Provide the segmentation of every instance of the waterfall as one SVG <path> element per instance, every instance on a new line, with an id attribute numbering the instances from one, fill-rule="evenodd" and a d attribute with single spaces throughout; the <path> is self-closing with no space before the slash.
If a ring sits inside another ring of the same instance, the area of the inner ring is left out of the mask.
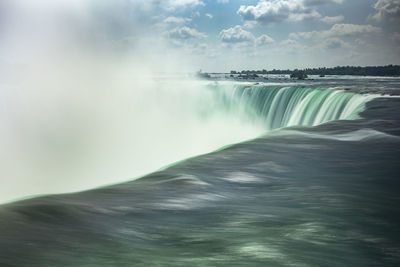
<path id="1" fill-rule="evenodd" d="M 356 94 L 342 90 L 338 90 L 289 86 L 247 85 L 242 84 L 231 86 L 224 85 L 220 86 L 216 85 L 212 86 L 216 93 L 223 107 L 228 112 L 240 116 L 248 117 L 246 119 L 254 122 L 263 124 L 266 129 L 269 130 L 290 126 L 313 126 L 335 120 L 342 120 L 355 119 L 359 118 L 358 113 L 364 109 L 366 103 L 376 96 Z"/>

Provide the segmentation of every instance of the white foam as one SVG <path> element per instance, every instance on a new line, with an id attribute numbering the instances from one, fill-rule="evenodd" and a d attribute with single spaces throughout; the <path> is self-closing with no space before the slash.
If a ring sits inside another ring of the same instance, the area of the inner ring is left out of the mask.
<path id="1" fill-rule="evenodd" d="M 400 137 L 381 132 L 373 129 L 362 129 L 358 130 L 345 133 L 338 134 L 322 133 L 317 133 L 303 132 L 295 130 L 284 130 L 275 132 L 274 134 L 279 135 L 299 135 L 310 138 L 314 138 L 331 140 L 346 141 L 361 141 L 369 139 L 390 138 L 399 139 Z"/>

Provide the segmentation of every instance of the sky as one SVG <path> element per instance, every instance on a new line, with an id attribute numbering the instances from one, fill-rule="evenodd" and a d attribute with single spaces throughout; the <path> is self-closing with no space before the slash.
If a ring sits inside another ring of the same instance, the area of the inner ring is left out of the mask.
<path id="1" fill-rule="evenodd" d="M 51 43 L 57 43 L 57 47 L 74 45 L 85 46 L 91 50 L 101 48 L 113 53 L 129 53 L 130 57 L 146 63 L 160 71 L 180 69 L 191 71 L 198 69 L 206 71 L 223 71 L 249 69 L 296 68 L 344 65 L 380 65 L 400 63 L 400 28 L 400 0 L 218 0 L 214 1 L 204 0 L 63 0 L 56 1 L 44 0 L 30 1 L 24 0 L 1 0 L 0 36 L 10 41 L 7 49 L 3 47 L 0 53 L 0 61 L 24 64 L 28 56 L 26 50 L 36 55 L 59 50 L 46 48 Z M 31 49 L 28 43 L 36 48 Z"/>

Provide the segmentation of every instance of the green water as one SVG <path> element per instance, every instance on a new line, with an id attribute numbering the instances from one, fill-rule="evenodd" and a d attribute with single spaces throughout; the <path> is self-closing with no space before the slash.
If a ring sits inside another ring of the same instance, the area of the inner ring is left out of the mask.
<path id="1" fill-rule="evenodd" d="M 373 96 L 352 94 L 348 92 L 314 88 L 234 84 L 215 84 L 194 92 L 198 101 L 204 93 L 213 97 L 206 97 L 205 106 L 189 105 L 199 109 L 201 118 L 206 120 L 218 112 L 264 128 L 264 136 L 188 160 L 133 181 L 79 193 L 41 197 L 0 206 L 0 266 L 230 266 L 289 266 L 302 267 L 325 266 L 399 266 L 400 233 L 398 161 L 400 152 L 398 98 L 378 98 L 368 102 Z M 227 116 L 221 116 L 214 125 L 219 128 L 209 128 L 196 138 L 189 135 L 192 141 L 201 144 L 202 139 L 216 134 Z M 268 130 L 291 125 L 312 125 L 324 122 L 319 126 L 281 129 L 267 135 Z M 348 120 L 356 117 L 363 108 L 362 120 Z M 239 127 L 225 133 L 236 135 Z M 329 123 L 323 123 L 334 119 L 347 119 Z M 155 139 L 148 147 L 155 147 Z M 176 151 L 183 148 L 175 145 Z M 130 164 L 140 164 L 132 160 Z"/>
<path id="2" fill-rule="evenodd" d="M 222 90 L 216 86 L 213 88 L 217 91 L 221 102 L 227 110 L 232 113 L 237 113 L 245 116 L 256 123 L 261 123 L 265 126 L 267 130 L 271 130 L 288 126 L 313 126 L 334 120 L 342 120 L 355 119 L 359 118 L 357 114 L 365 108 L 365 103 L 376 97 L 372 95 L 361 95 L 339 90 L 313 88 L 295 87 L 281 87 L 267 86 L 262 85 L 238 85 L 233 88 L 222 86 Z"/>

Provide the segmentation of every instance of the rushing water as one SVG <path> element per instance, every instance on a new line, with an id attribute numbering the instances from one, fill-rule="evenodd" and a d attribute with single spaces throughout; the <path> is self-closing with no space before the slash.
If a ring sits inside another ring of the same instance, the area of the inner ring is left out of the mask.
<path id="1" fill-rule="evenodd" d="M 39 99 L 28 90 L 22 94 L 16 94 L 15 98 L 5 95 L 5 112 L 0 112 L 4 122 L 1 128 L 3 137 L 0 141 L 3 148 L 0 156 L 4 157 L 0 180 L 8 185 L 0 188 L 0 203 L 34 195 L 73 192 L 126 181 L 146 174 L 183 159 L 210 152 L 230 144 L 241 142 L 260 136 L 274 129 L 296 125 L 310 126 L 337 119 L 353 119 L 375 95 L 363 95 L 330 88 L 314 88 L 293 84 L 281 84 L 277 85 L 226 81 L 215 82 L 175 79 L 161 79 L 156 83 L 144 82 L 129 89 L 117 86 L 112 90 L 88 90 L 84 96 L 81 91 L 68 93 L 70 97 L 58 97 L 66 92 L 40 92 Z"/>
<path id="2" fill-rule="evenodd" d="M 227 106 L 229 111 L 239 110 L 251 116 L 249 119 L 260 123 L 269 130 L 290 126 L 301 125 L 312 126 L 333 120 L 342 120 L 358 118 L 358 113 L 365 107 L 365 103 L 377 96 L 369 95 L 360 95 L 339 90 L 319 89 L 294 86 L 269 86 L 263 84 L 243 85 L 221 89 L 219 85 L 215 86 L 215 90 L 224 92 L 220 96 L 222 102 Z"/>
<path id="3" fill-rule="evenodd" d="M 225 81 L 200 83 L 202 90 L 195 93 L 171 92 L 172 99 L 181 96 L 181 101 L 173 102 L 177 111 L 186 111 L 188 120 L 196 118 L 195 122 L 206 128 L 191 141 L 203 144 L 205 139 L 219 136 L 214 132 L 225 128 L 220 124 L 233 126 L 223 133 L 227 139 L 212 148 L 260 136 L 256 139 L 230 146 L 215 152 L 186 160 L 133 181 L 79 193 L 46 196 L 7 204 L 0 206 L 0 264 L 7 266 L 246 266 L 398 266 L 400 262 L 400 221 L 398 167 L 400 152 L 400 135 L 399 98 L 387 95 L 400 93 L 399 79 L 327 79 L 322 81 L 253 83 Z M 254 129 L 238 137 L 232 138 L 247 129 Z M 176 103 L 185 103 L 185 109 L 178 108 Z M 177 145 L 176 150 L 185 150 Z M 180 144 L 171 140 L 174 145 Z"/>

